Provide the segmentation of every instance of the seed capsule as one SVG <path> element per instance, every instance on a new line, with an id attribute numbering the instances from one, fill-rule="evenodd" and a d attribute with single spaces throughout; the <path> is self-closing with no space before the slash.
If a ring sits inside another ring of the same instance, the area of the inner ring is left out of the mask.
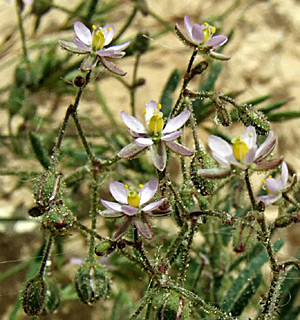
<path id="1" fill-rule="evenodd" d="M 186 320 L 190 319 L 190 304 L 187 300 L 187 299 L 182 297 L 179 293 L 175 292 L 171 292 L 169 296 L 163 299 L 163 303 L 159 306 L 158 311 L 156 315 L 156 319 L 159 320 L 163 319 L 166 320 Z"/>
<path id="2" fill-rule="evenodd" d="M 266 135 L 269 133 L 270 129 L 270 125 L 265 116 L 263 113 L 255 109 L 253 106 L 244 104 L 246 105 L 241 105 L 237 107 L 237 110 L 239 119 L 246 127 L 251 125 L 255 128 L 256 132 L 260 135 Z"/>
<path id="3" fill-rule="evenodd" d="M 107 296 L 110 290 L 110 277 L 106 270 L 100 265 L 96 261 L 90 260 L 86 260 L 81 266 L 77 272 L 75 276 L 75 285 L 77 293 L 82 302 L 89 305 L 92 305 L 101 298 Z"/>
<path id="4" fill-rule="evenodd" d="M 46 296 L 47 294 L 47 299 L 45 307 L 45 313 L 54 313 L 57 309 L 60 303 L 60 295 L 58 286 L 56 284 L 53 280 L 49 279 L 46 280 L 47 285 L 47 289 Z"/>
<path id="5" fill-rule="evenodd" d="M 45 282 L 42 276 L 38 275 L 28 281 L 25 288 L 23 292 L 22 303 L 23 309 L 26 314 L 30 316 L 35 316 L 41 314 L 45 306 L 47 298 L 47 287 Z"/>

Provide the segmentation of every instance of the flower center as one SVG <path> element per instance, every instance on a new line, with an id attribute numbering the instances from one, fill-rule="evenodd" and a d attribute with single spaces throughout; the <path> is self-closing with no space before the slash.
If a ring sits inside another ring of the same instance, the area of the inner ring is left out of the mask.
<path id="1" fill-rule="evenodd" d="M 128 189 L 127 199 L 128 205 L 135 207 L 139 207 L 140 200 L 140 196 L 139 195 L 132 187 L 129 187 L 126 185 L 123 186 L 127 189 Z"/>
<path id="2" fill-rule="evenodd" d="M 249 149 L 247 145 L 242 139 L 243 138 L 236 138 L 233 144 L 233 154 L 235 158 L 239 161 L 243 162 L 244 159 Z"/>
<path id="3" fill-rule="evenodd" d="M 203 31 L 204 35 L 204 39 L 202 43 L 204 43 L 210 39 L 212 35 L 216 32 L 216 28 L 212 26 L 211 27 L 208 23 L 204 22 L 203 25 L 204 26 Z"/>
<path id="4" fill-rule="evenodd" d="M 103 31 L 103 30 L 100 26 L 97 30 L 97 28 L 94 24 L 92 27 L 93 28 L 92 41 L 92 50 L 95 51 L 102 49 L 105 39 Z"/>
<path id="5" fill-rule="evenodd" d="M 152 117 L 151 117 L 148 125 L 149 129 L 149 130 L 152 134 L 157 135 L 162 131 L 164 124 L 163 117 L 163 113 L 159 110 L 161 109 L 161 105 L 159 103 L 157 106 L 157 109 L 154 109 Z"/>

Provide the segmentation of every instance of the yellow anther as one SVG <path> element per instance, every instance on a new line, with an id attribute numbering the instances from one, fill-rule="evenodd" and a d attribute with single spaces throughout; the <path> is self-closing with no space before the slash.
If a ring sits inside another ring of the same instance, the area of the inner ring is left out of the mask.
<path id="1" fill-rule="evenodd" d="M 158 104 L 157 107 L 160 111 L 162 107 L 161 104 Z"/>
<path id="2" fill-rule="evenodd" d="M 250 131 L 248 134 L 249 137 L 252 137 L 253 135 Z"/>
<path id="3" fill-rule="evenodd" d="M 263 179 L 262 182 L 264 185 L 266 183 L 266 179 Z"/>
<path id="4" fill-rule="evenodd" d="M 126 183 L 124 186 L 125 189 L 129 189 L 129 187 Z"/>
<path id="5" fill-rule="evenodd" d="M 272 175 L 269 175 L 268 178 L 272 178 Z"/>
<path id="6" fill-rule="evenodd" d="M 93 25 L 92 27 L 95 31 L 97 29 L 96 25 Z"/>
<path id="7" fill-rule="evenodd" d="M 143 114 L 146 114 L 146 109 L 143 109 L 142 113 L 143 111 Z"/>
<path id="8" fill-rule="evenodd" d="M 112 27 L 108 27 L 107 29 L 108 31 L 112 30 Z"/>
<path id="9" fill-rule="evenodd" d="M 140 184 L 139 187 L 141 189 L 145 186 L 142 184 Z"/>
<path id="10" fill-rule="evenodd" d="M 216 28 L 212 26 L 211 28 L 211 32 L 213 35 L 216 31 Z"/>
<path id="11" fill-rule="evenodd" d="M 202 24 L 206 27 L 208 27 L 210 25 L 206 22 L 205 22 Z"/>

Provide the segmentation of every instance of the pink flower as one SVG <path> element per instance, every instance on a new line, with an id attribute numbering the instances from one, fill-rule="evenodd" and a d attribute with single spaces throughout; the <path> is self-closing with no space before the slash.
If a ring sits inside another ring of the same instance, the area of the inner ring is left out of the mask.
<path id="1" fill-rule="evenodd" d="M 288 187 L 287 188 L 288 176 L 288 170 L 287 166 L 285 162 L 282 162 L 281 175 L 280 179 L 278 180 L 275 179 L 271 177 L 267 178 L 265 182 L 265 185 L 269 195 L 265 195 L 257 197 L 257 202 L 263 202 L 266 206 L 270 205 L 274 203 L 282 197 L 282 193 L 287 191 L 291 188 L 294 183 L 296 176 L 293 176 L 293 180 L 292 184 Z"/>
<path id="2" fill-rule="evenodd" d="M 202 169 L 198 170 L 198 174 L 202 177 L 207 178 L 221 178 L 225 177 L 231 173 L 231 167 L 233 166 L 238 167 L 243 170 L 245 170 L 250 167 L 256 170 L 266 170 L 274 168 L 282 162 L 282 159 L 270 161 L 262 161 L 268 156 L 275 146 L 276 142 L 273 131 L 270 131 L 266 140 L 258 147 L 257 144 L 257 135 L 254 126 L 248 126 L 239 138 L 238 137 L 232 140 L 233 144 L 230 144 L 221 138 L 213 135 L 209 137 L 208 144 L 212 152 L 213 158 L 223 166 L 222 168 Z"/>
<path id="3" fill-rule="evenodd" d="M 112 25 L 108 24 L 103 27 L 97 28 L 94 24 L 92 32 L 82 23 L 77 20 L 74 24 L 74 30 L 77 37 L 73 37 L 73 42 L 71 42 L 60 40 L 59 43 L 63 49 L 65 49 L 73 53 L 82 54 L 87 55 L 81 65 L 81 69 L 86 70 L 93 69 L 99 60 L 105 68 L 114 73 L 122 76 L 126 74 L 126 73 L 119 69 L 109 58 L 122 58 L 125 54 L 124 50 L 129 46 L 130 42 L 128 41 L 122 44 L 109 47 L 107 47 L 112 40 L 115 33 L 115 29 Z"/>
<path id="4" fill-rule="evenodd" d="M 169 214 L 169 211 L 162 211 L 158 209 L 164 202 L 164 198 L 157 201 L 146 204 L 155 194 L 158 188 L 158 180 L 154 177 L 144 185 L 140 185 L 140 191 L 136 192 L 133 188 L 116 181 L 110 183 L 109 188 L 112 195 L 117 202 L 106 201 L 101 199 L 101 203 L 108 209 L 99 212 L 101 216 L 108 218 L 115 218 L 124 217 L 123 223 L 113 237 L 112 240 L 115 240 L 121 237 L 133 222 L 139 232 L 147 239 L 151 239 L 153 236 L 153 232 L 148 220 L 147 216 L 153 217 L 162 216 Z"/>
<path id="5" fill-rule="evenodd" d="M 121 112 L 122 119 L 129 129 L 131 134 L 136 140 L 123 148 L 118 154 L 119 157 L 124 158 L 132 158 L 144 150 L 149 148 L 152 161 L 156 168 L 161 171 L 165 168 L 167 159 L 166 146 L 172 151 L 183 156 L 189 156 L 193 155 L 193 151 L 179 144 L 175 141 L 182 133 L 180 129 L 190 117 L 190 111 L 186 110 L 182 112 L 177 116 L 168 120 L 164 126 L 163 113 L 160 111 L 161 105 L 152 100 L 146 105 L 146 109 L 144 110 L 147 127 L 146 127 L 138 120 L 134 117 L 124 112 Z"/>
<path id="6" fill-rule="evenodd" d="M 189 17 L 185 15 L 184 20 L 184 24 L 185 30 L 182 30 L 180 26 L 176 23 L 175 28 L 177 34 L 180 38 L 182 40 L 190 46 L 197 47 L 199 51 L 205 54 L 209 54 L 211 57 L 222 60 L 227 60 L 231 57 L 216 52 L 214 49 L 226 43 L 228 39 L 225 35 L 214 35 L 216 28 L 206 23 L 200 24 L 202 25 L 196 23 L 192 25 Z"/>

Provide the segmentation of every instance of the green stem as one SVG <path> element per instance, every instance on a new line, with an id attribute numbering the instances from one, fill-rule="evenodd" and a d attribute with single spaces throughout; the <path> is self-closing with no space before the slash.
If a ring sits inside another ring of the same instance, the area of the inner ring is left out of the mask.
<path id="1" fill-rule="evenodd" d="M 93 194 L 92 197 L 91 214 L 92 218 L 92 222 L 91 229 L 93 232 L 90 236 L 89 254 L 89 258 L 93 258 L 94 257 L 95 243 L 95 239 L 94 232 L 96 231 L 97 217 L 98 197 L 98 181 L 97 172 L 95 169 L 94 173 L 92 190 Z"/>
<path id="2" fill-rule="evenodd" d="M 188 64 L 188 66 L 184 76 L 183 84 L 178 98 L 173 109 L 171 113 L 171 117 L 175 116 L 179 113 L 184 91 L 187 87 L 188 84 L 190 80 L 190 75 L 192 67 L 193 64 L 197 54 L 197 48 L 195 47 L 192 54 Z"/>
<path id="3" fill-rule="evenodd" d="M 39 272 L 38 272 L 41 277 L 43 277 L 47 263 L 48 260 L 50 255 L 51 250 L 54 240 L 53 236 L 52 235 L 48 235 L 46 242 L 45 251 L 44 249 L 43 256 L 40 267 Z"/>
<path id="4" fill-rule="evenodd" d="M 189 252 L 191 248 L 195 232 L 197 223 L 197 219 L 193 219 L 190 231 L 188 235 L 188 241 L 187 245 L 184 249 L 182 259 L 183 263 L 182 261 L 181 271 L 178 276 L 177 281 L 178 279 L 178 284 L 179 286 L 183 286 L 185 279 L 186 272 L 188 264 L 190 259 Z"/>
<path id="5" fill-rule="evenodd" d="M 141 55 L 139 52 L 136 56 L 133 73 L 132 84 L 130 88 L 131 107 L 131 114 L 135 117 L 136 114 L 135 109 L 135 99 L 136 85 L 135 85 L 137 81 L 137 73 L 138 67 L 140 60 Z"/>
<path id="6" fill-rule="evenodd" d="M 27 49 L 25 33 L 23 25 L 22 13 L 19 3 L 18 5 L 18 1 L 15 1 L 16 5 L 17 18 L 18 22 L 18 26 L 21 38 L 23 54 L 24 59 L 27 61 L 29 61 L 28 51 Z"/>
<path id="7" fill-rule="evenodd" d="M 77 112 L 72 112 L 72 117 L 73 119 L 78 133 L 84 148 L 91 163 L 93 163 L 96 159 L 87 141 L 81 126 L 77 115 Z"/>
<path id="8" fill-rule="evenodd" d="M 255 199 L 251 185 L 251 184 L 249 176 L 249 171 L 248 167 L 245 171 L 245 181 L 247 189 L 250 199 L 253 210 L 257 210 L 255 209 L 257 208 Z"/>
<path id="9" fill-rule="evenodd" d="M 76 221 L 74 224 L 74 227 L 76 227 L 85 233 L 86 233 L 100 240 L 104 240 L 105 238 L 99 235 L 96 231 L 92 230 L 80 223 L 81 222 Z"/>

